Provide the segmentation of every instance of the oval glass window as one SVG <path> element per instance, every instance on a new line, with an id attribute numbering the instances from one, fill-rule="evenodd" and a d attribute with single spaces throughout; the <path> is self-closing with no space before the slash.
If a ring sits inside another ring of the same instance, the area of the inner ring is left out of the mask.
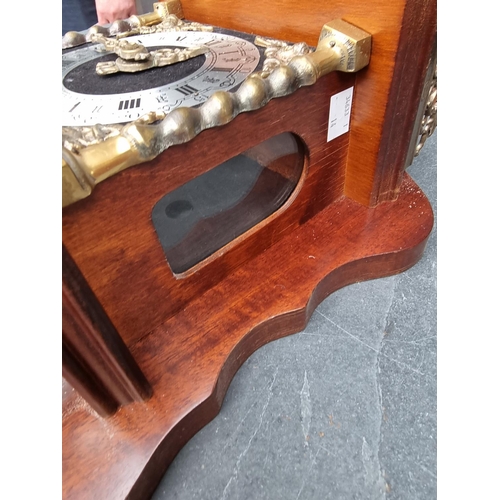
<path id="1" fill-rule="evenodd" d="M 171 192 L 158 201 L 152 212 L 152 221 L 170 267 L 175 274 L 183 273 L 202 261 L 274 213 L 287 201 L 297 185 L 304 167 L 304 148 L 300 139 L 290 133 L 282 133 L 228 160 Z"/>

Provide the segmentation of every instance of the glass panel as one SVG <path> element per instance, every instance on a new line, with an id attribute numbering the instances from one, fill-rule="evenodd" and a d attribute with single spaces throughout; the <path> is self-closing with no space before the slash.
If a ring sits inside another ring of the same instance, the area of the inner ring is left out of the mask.
<path id="1" fill-rule="evenodd" d="M 152 221 L 170 266 L 174 273 L 183 273 L 215 252 L 269 216 L 283 205 L 296 187 L 302 172 L 304 163 L 304 152 L 301 141 L 290 133 L 283 133 L 268 140 L 223 163 L 164 196 L 155 206 L 152 213 Z"/>

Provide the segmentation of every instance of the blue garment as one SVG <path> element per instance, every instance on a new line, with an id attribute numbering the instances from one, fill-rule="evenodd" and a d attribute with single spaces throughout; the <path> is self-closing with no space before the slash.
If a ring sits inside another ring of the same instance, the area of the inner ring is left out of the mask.
<path id="1" fill-rule="evenodd" d="M 95 5 L 95 0 L 62 0 L 62 36 L 69 31 L 84 31 L 97 23 L 97 15 Z"/>

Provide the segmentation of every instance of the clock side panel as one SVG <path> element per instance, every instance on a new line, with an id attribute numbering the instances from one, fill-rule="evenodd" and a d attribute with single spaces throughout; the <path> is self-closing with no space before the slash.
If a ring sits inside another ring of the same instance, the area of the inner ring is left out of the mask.
<path id="1" fill-rule="evenodd" d="M 276 3 L 270 3 L 264 0 L 256 0 L 249 9 L 238 1 L 226 0 L 191 0 L 182 4 L 186 19 L 248 31 L 295 42 L 303 41 L 312 46 L 316 45 L 322 26 L 333 19 L 341 18 L 363 29 L 372 35 L 372 52 L 368 71 L 362 71 L 356 76 L 357 90 L 357 102 L 351 115 L 351 132 L 348 161 L 346 172 L 346 195 L 367 206 L 373 206 L 381 201 L 393 199 L 397 196 L 404 171 L 405 160 L 417 111 L 428 59 L 432 45 L 432 37 L 436 30 L 436 0 L 396 0 L 389 2 L 382 0 L 327 0 L 323 2 L 300 2 L 296 0 L 286 0 Z"/>
<path id="2" fill-rule="evenodd" d="M 354 86 L 353 75 L 333 73 L 322 78 L 314 86 L 302 88 L 290 96 L 273 100 L 260 110 L 240 115 L 228 125 L 204 131 L 187 144 L 172 147 L 151 162 L 127 170 L 98 185 L 92 196 L 63 210 L 63 242 L 125 342 L 130 346 L 174 315 L 191 301 L 231 274 L 239 266 L 258 255 L 343 195 L 349 140 L 349 132 L 327 143 L 330 96 Z M 304 173 L 296 190 L 282 208 L 204 261 L 191 273 L 182 278 L 173 274 L 166 260 L 151 219 L 154 206 L 163 196 L 238 154 L 282 132 L 291 132 L 302 141 L 306 154 Z"/>

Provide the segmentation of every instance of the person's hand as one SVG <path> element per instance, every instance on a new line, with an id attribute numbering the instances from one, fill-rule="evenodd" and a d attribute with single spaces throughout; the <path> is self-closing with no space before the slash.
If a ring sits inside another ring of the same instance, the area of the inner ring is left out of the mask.
<path id="1" fill-rule="evenodd" d="M 136 8 L 135 0 L 96 0 L 96 8 L 98 19 L 98 24 L 104 24 L 111 23 L 116 20 L 120 20 L 125 19 L 137 13 Z"/>

